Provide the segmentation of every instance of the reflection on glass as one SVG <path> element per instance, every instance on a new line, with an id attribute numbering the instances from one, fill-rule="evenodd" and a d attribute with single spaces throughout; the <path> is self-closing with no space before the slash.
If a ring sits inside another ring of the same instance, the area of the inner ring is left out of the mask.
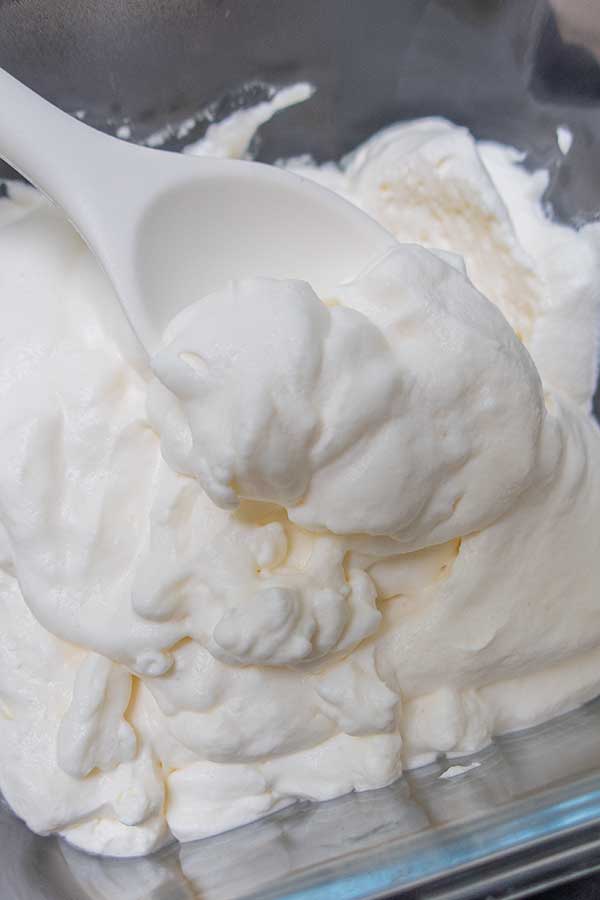
<path id="1" fill-rule="evenodd" d="M 476 850 L 489 844 L 490 851 L 499 840 L 509 845 L 523 839 L 543 835 L 549 822 L 559 824 L 592 815 L 594 802 L 598 813 L 600 799 L 582 791 L 582 782 L 596 771 L 600 741 L 600 699 L 556 720 L 533 729 L 499 738 L 492 746 L 471 757 L 441 762 L 412 772 L 392 786 L 378 791 L 351 795 L 324 804 L 299 804 L 251 825 L 203 841 L 168 847 L 151 857 L 129 860 L 91 857 L 58 840 L 34 837 L 4 809 L 0 825 L 15 847 L 11 857 L 13 883 L 17 885 L 25 872 L 36 871 L 39 894 L 31 893 L 31 900 L 135 900 L 238 900 L 249 896 L 282 897 L 306 887 L 339 879 L 353 879 L 361 897 L 387 884 L 399 886 L 421 875 L 430 875 L 470 859 Z M 61 895 L 47 892 L 56 884 L 63 886 Z"/>

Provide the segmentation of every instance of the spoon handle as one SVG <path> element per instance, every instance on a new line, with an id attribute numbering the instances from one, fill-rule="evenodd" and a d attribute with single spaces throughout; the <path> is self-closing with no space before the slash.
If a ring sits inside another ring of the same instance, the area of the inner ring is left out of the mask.
<path id="1" fill-rule="evenodd" d="M 106 151 L 103 138 L 110 144 L 110 138 L 98 132 L 59 109 L 24 85 L 4 70 L 0 68 L 0 156 L 51 199 L 57 201 L 68 210 L 67 198 L 91 182 L 97 181 L 100 169 L 104 168 L 101 157 Z"/>
<path id="2" fill-rule="evenodd" d="M 140 324 L 132 313 L 129 300 L 134 237 L 137 220 L 146 203 L 148 187 L 157 164 L 156 153 L 124 142 L 94 129 L 59 109 L 0 68 L 0 156 L 24 176 L 52 201 L 58 204 L 101 262 L 120 296 L 121 303 L 139 339 Z"/>

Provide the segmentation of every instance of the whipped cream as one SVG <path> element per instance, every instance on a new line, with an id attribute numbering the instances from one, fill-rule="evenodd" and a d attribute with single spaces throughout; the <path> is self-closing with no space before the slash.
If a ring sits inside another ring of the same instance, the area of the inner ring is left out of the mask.
<path id="1" fill-rule="evenodd" d="M 354 279 L 319 297 L 306 282 L 253 279 L 231 283 L 209 297 L 199 297 L 170 324 L 146 378 L 113 339 L 114 297 L 104 274 L 65 218 L 34 191 L 14 183 L 0 203 L 0 281 L 6 298 L 0 355 L 0 790 L 17 813 L 38 833 L 58 832 L 86 851 L 126 856 L 146 853 L 175 838 L 185 842 L 234 827 L 301 799 L 322 800 L 391 783 L 406 767 L 483 748 L 497 733 L 541 722 L 600 692 L 600 541 L 596 521 L 600 500 L 600 438 L 589 409 L 596 380 L 600 269 L 600 226 L 572 230 L 546 219 L 542 205 L 547 173 L 525 171 L 517 150 L 474 140 L 466 130 L 437 118 L 386 128 L 339 165 L 289 161 L 289 167 L 338 191 L 375 216 L 398 237 L 399 246 Z M 306 86 L 213 129 L 192 153 L 245 154 L 253 129 L 285 104 L 308 95 Z"/>
<path id="2" fill-rule="evenodd" d="M 420 246 L 401 244 L 351 283 L 340 286 L 324 304 L 306 283 L 258 278 L 236 283 L 191 305 L 168 327 L 164 348 L 152 361 L 161 386 L 151 388 L 151 417 L 162 438 L 163 456 L 174 469 L 197 478 L 212 501 L 225 509 L 236 508 L 241 498 L 284 505 L 291 521 L 313 532 L 382 535 L 398 542 L 398 550 L 414 551 L 480 530 L 499 518 L 535 480 L 546 481 L 560 453 L 556 422 L 546 415 L 541 381 L 529 355 L 497 308 L 477 292 L 463 273 Z"/>

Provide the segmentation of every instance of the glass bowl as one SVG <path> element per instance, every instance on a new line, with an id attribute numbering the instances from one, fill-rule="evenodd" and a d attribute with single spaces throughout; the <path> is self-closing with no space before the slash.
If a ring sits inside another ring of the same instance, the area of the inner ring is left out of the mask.
<path id="1" fill-rule="evenodd" d="M 500 140 L 526 151 L 525 165 L 550 169 L 546 200 L 550 214 L 575 226 L 597 217 L 600 206 L 600 66 L 595 52 L 600 44 L 600 6 L 588 1 L 588 23 L 569 22 L 568 10 L 580 5 L 538 0 L 283 0 L 108 0 L 52 0 L 0 0 L 0 65 L 68 111 L 101 128 L 143 142 L 163 128 L 166 148 L 174 149 L 201 136 L 209 121 L 271 94 L 276 87 L 306 79 L 318 88 L 311 102 L 285 110 L 260 130 L 251 150 L 264 162 L 308 152 L 318 160 L 337 159 L 384 125 L 403 119 L 438 113 L 470 128 L 477 137 Z M 360 900 L 409 894 L 421 898 L 518 897 L 600 867 L 600 700 L 542 726 L 502 737 L 476 756 L 415 770 L 390 787 L 317 805 L 300 804 L 251 825 L 198 843 L 172 846 L 145 860 L 113 860 L 86 856 L 55 838 L 36 837 L 4 807 L 0 807 L 0 896 L 9 900 L 275 900 Z M 564 156 L 557 140 L 557 127 L 566 126 L 573 134 L 572 148 Z M 0 165 L 0 178 L 15 175 Z"/>

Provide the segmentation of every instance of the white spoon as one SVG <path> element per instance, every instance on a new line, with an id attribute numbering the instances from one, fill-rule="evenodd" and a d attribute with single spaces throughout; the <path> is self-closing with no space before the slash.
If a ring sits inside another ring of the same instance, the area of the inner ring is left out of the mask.
<path id="1" fill-rule="evenodd" d="M 367 215 L 326 188 L 274 167 L 253 162 L 191 157 L 132 145 L 100 132 L 66 114 L 0 69 L 0 155 L 63 209 L 101 263 L 112 282 L 127 318 L 147 354 L 156 351 L 166 324 L 184 307 L 230 280 L 254 275 L 308 280 L 318 293 L 357 274 L 366 264 L 395 243 L 394 238 Z"/>

